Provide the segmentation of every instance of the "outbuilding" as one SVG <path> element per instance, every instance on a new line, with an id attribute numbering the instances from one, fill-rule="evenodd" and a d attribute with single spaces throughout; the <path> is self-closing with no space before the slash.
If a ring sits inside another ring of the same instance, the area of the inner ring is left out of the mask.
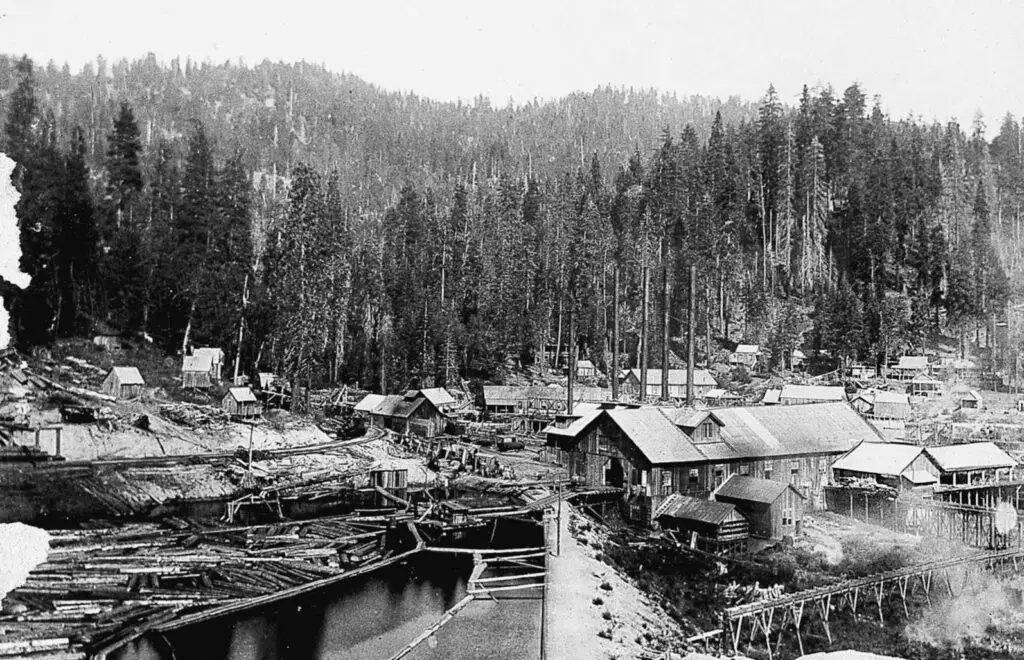
<path id="1" fill-rule="evenodd" d="M 212 357 L 208 354 L 201 354 L 196 352 L 191 355 L 184 355 L 182 365 L 182 389 L 204 389 L 212 386 L 211 374 L 213 369 L 212 364 Z"/>
<path id="2" fill-rule="evenodd" d="M 835 479 L 868 479 L 904 491 L 910 491 L 930 487 L 938 482 L 939 470 L 926 454 L 923 447 L 908 444 L 877 442 L 863 442 L 833 463 L 832 468 Z"/>
<path id="3" fill-rule="evenodd" d="M 909 387 L 909 394 L 913 396 L 919 396 L 928 398 L 941 396 L 942 392 L 942 383 L 924 373 L 920 373 L 912 378 Z"/>
<path id="4" fill-rule="evenodd" d="M 961 391 L 954 394 L 954 396 L 958 403 L 958 408 L 963 409 L 977 409 L 981 407 L 982 399 L 980 393 L 975 390 L 971 390 L 967 391 Z"/>
<path id="5" fill-rule="evenodd" d="M 749 521 L 750 535 L 773 539 L 799 535 L 802 531 L 803 523 L 804 496 L 789 483 L 734 474 L 715 490 L 713 497 L 714 501 L 732 504 Z"/>
<path id="6" fill-rule="evenodd" d="M 784 405 L 790 405 L 846 401 L 845 392 L 843 386 L 800 385 L 786 384 L 782 388 L 779 399 L 780 403 Z"/>
<path id="7" fill-rule="evenodd" d="M 260 415 L 260 403 L 257 399 L 252 391 L 250 387 L 232 387 L 225 395 L 222 400 L 222 408 L 232 417 L 254 417 Z"/>
<path id="8" fill-rule="evenodd" d="M 925 452 L 935 464 L 939 472 L 939 484 L 944 485 L 962 485 L 976 483 L 990 483 L 1013 480 L 1017 463 L 1014 459 L 992 442 L 973 442 L 961 444 L 927 448 Z"/>
<path id="9" fill-rule="evenodd" d="M 587 359 L 582 359 L 577 361 L 576 366 L 576 378 L 595 378 L 597 375 L 597 370 L 593 362 Z"/>
<path id="10" fill-rule="evenodd" d="M 140 372 L 136 367 L 128 366 L 115 366 L 110 371 L 103 382 L 102 389 L 103 393 L 118 399 L 127 399 L 136 397 L 141 395 L 145 387 L 145 383 Z"/>
<path id="11" fill-rule="evenodd" d="M 193 350 L 193 355 L 202 356 L 209 361 L 211 378 L 217 380 L 221 380 L 222 376 L 222 369 L 225 359 L 224 351 L 220 348 L 212 347 L 201 347 Z"/>
<path id="12" fill-rule="evenodd" d="M 732 504 L 676 494 L 668 498 L 654 515 L 661 528 L 678 531 L 683 538 L 689 540 L 695 533 L 699 538 L 719 543 L 729 543 L 743 541 L 749 537 L 749 522 Z"/>
<path id="13" fill-rule="evenodd" d="M 743 365 L 753 369 L 756 366 L 761 354 L 759 346 L 750 344 L 738 344 L 730 356 L 729 363 L 736 365 Z"/>

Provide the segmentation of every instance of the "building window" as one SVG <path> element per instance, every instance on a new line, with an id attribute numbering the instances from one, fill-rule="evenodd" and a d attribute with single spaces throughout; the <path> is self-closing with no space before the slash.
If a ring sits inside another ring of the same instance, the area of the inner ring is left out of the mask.
<path id="1" fill-rule="evenodd" d="M 714 475 L 716 482 L 720 482 L 724 476 L 725 470 L 723 466 L 716 466 L 714 469 Z"/>
<path id="2" fill-rule="evenodd" d="M 750 464 L 741 464 L 739 467 L 739 474 L 742 476 L 750 476 Z"/>
<path id="3" fill-rule="evenodd" d="M 699 473 L 698 469 L 690 469 L 688 475 L 688 484 L 691 486 L 697 486 L 699 482 Z"/>
<path id="4" fill-rule="evenodd" d="M 764 479 L 768 480 L 772 479 L 773 470 L 771 465 L 766 465 L 764 469 Z"/>
<path id="5" fill-rule="evenodd" d="M 667 495 L 671 494 L 673 489 L 673 485 L 672 470 L 662 470 L 662 494 Z"/>
<path id="6" fill-rule="evenodd" d="M 800 461 L 791 461 L 791 475 L 799 475 L 800 471 Z"/>
<path id="7" fill-rule="evenodd" d="M 610 444 L 608 436 L 604 432 L 598 431 L 597 435 L 598 453 L 610 453 Z"/>
<path id="8" fill-rule="evenodd" d="M 713 422 L 706 422 L 701 425 L 699 434 L 700 438 L 705 440 L 709 440 L 713 438 Z"/>

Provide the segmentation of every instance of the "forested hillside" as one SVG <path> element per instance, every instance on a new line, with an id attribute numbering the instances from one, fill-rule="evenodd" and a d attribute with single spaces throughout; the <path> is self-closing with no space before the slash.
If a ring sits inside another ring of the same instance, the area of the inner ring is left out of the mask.
<path id="1" fill-rule="evenodd" d="M 938 330 L 959 338 L 968 353 L 984 344 L 1020 283 L 1020 218 L 1024 187 L 1020 124 L 1008 115 L 991 144 L 980 122 L 968 129 L 887 118 L 860 88 L 807 90 L 793 107 L 783 106 L 771 87 L 758 103 L 663 96 L 651 91 L 608 89 L 517 107 L 440 103 L 378 89 L 360 80 L 310 65 L 160 65 L 153 59 L 88 67 L 80 72 L 0 57 L 0 105 L 6 124 L 0 149 L 18 161 L 23 264 L 33 283 L 24 293 L 4 287 L 21 347 L 105 327 L 150 336 L 171 353 L 194 341 L 241 351 L 243 372 L 261 365 L 303 382 L 347 381 L 387 390 L 499 372 L 510 357 L 529 364 L 568 341 L 568 312 L 573 309 L 579 350 L 608 368 L 615 280 L 620 278 L 622 342 L 635 365 L 645 280 L 649 285 L 652 366 L 658 366 L 665 304 L 672 338 L 683 334 L 689 266 L 695 266 L 700 335 L 761 342 L 777 365 L 797 346 L 830 348 L 840 359 L 873 361 L 921 346 Z"/>

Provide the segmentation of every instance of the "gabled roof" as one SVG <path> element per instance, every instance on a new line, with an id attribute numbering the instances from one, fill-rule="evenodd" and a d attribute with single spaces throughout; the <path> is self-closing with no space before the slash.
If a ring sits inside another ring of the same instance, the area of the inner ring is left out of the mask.
<path id="1" fill-rule="evenodd" d="M 120 385 L 144 385 L 145 383 L 139 370 L 133 366 L 114 366 L 111 371 L 115 375 Z"/>
<path id="2" fill-rule="evenodd" d="M 736 407 L 716 409 L 715 414 L 723 423 L 720 433 L 722 442 L 701 444 L 701 450 L 712 460 L 737 460 L 747 458 L 846 452 L 860 442 L 882 440 L 877 431 L 846 403 L 822 403 L 796 406 L 766 406 Z"/>
<path id="3" fill-rule="evenodd" d="M 403 418 L 407 418 L 413 414 L 419 407 L 425 403 L 431 405 L 427 399 L 423 397 L 418 397 L 411 400 L 402 395 L 387 395 L 371 412 L 371 414 L 389 417 Z"/>
<path id="4" fill-rule="evenodd" d="M 675 417 L 675 423 L 679 426 L 686 428 L 695 428 L 710 417 L 719 427 L 723 425 L 722 421 L 714 412 L 707 410 L 685 412 L 684 410 L 682 414 Z"/>
<path id="5" fill-rule="evenodd" d="M 896 392 L 884 390 L 880 390 L 875 393 L 874 401 L 877 403 L 896 404 L 900 404 L 909 406 L 909 396 L 904 392 Z"/>
<path id="6" fill-rule="evenodd" d="M 839 469 L 857 472 L 890 476 L 900 476 L 922 453 L 925 448 L 913 445 L 895 443 L 875 442 L 863 442 L 832 464 L 833 469 Z"/>
<path id="7" fill-rule="evenodd" d="M 208 356 L 213 364 L 220 364 L 224 362 L 224 352 L 221 348 L 213 347 L 202 347 L 193 349 L 193 355 L 199 355 Z"/>
<path id="8" fill-rule="evenodd" d="M 894 368 L 904 370 L 926 370 L 928 367 L 928 361 L 927 356 L 900 356 L 898 363 Z"/>
<path id="9" fill-rule="evenodd" d="M 694 369 L 694 386 L 704 386 L 717 387 L 717 382 L 706 369 Z M 687 384 L 687 369 L 668 369 L 668 376 L 669 384 L 678 386 Z M 650 387 L 661 383 L 662 373 L 662 369 L 647 369 L 647 385 Z M 633 368 L 626 373 L 631 374 L 639 383 L 640 377 L 640 369 Z"/>
<path id="10" fill-rule="evenodd" d="M 374 394 L 371 393 L 365 396 L 354 408 L 355 411 L 362 412 L 371 412 L 386 399 L 386 395 Z"/>
<path id="11" fill-rule="evenodd" d="M 193 353 L 193 355 L 187 355 L 183 357 L 182 372 L 208 372 L 212 369 L 213 361 L 212 356 L 207 353 Z"/>
<path id="12" fill-rule="evenodd" d="M 228 394 L 239 403 L 253 403 L 257 402 L 255 395 L 249 387 L 231 387 Z"/>
<path id="13" fill-rule="evenodd" d="M 632 409 L 619 409 L 605 410 L 602 414 L 606 415 L 653 465 L 694 462 L 704 462 L 704 456 L 695 448 L 686 434 L 669 419 L 660 409 L 652 407 Z"/>
<path id="14" fill-rule="evenodd" d="M 913 383 L 924 384 L 924 383 L 941 385 L 942 382 L 923 373 L 922 373 L 915 376 L 911 381 Z"/>
<path id="15" fill-rule="evenodd" d="M 1018 464 L 1014 459 L 992 442 L 974 442 L 962 444 L 928 448 L 925 450 L 939 468 L 944 471 L 956 471 L 1014 467 Z"/>
<path id="16" fill-rule="evenodd" d="M 779 403 L 782 391 L 781 389 L 770 389 L 766 390 L 762 399 L 762 403 L 767 404 L 775 404 Z"/>
<path id="17" fill-rule="evenodd" d="M 756 354 L 760 353 L 759 345 L 743 344 L 738 344 L 735 349 L 733 353 L 740 354 Z"/>
<path id="18" fill-rule="evenodd" d="M 715 525 L 719 525 L 735 513 L 740 516 L 733 505 L 723 502 L 718 502 L 680 495 L 673 499 L 672 503 L 660 511 L 658 517 L 666 516 L 683 520 L 688 520 Z"/>
<path id="19" fill-rule="evenodd" d="M 732 501 L 753 502 L 761 504 L 773 504 L 787 489 L 791 489 L 803 499 L 802 494 L 786 482 L 763 479 L 733 474 L 713 493 L 714 498 L 719 501 Z"/>
<path id="20" fill-rule="evenodd" d="M 438 408 L 444 405 L 450 405 L 456 402 L 454 398 L 446 389 L 439 387 L 434 388 L 428 388 L 419 390 L 419 392 Z"/>
<path id="21" fill-rule="evenodd" d="M 843 387 L 814 385 L 801 385 L 785 384 L 781 390 L 780 399 L 811 399 L 825 401 L 841 401 L 845 399 L 845 391 Z"/>
<path id="22" fill-rule="evenodd" d="M 554 425 L 550 425 L 542 431 L 547 435 L 552 435 L 570 438 L 576 437 L 594 422 L 604 410 L 595 405 L 582 403 L 584 404 L 579 404 L 581 409 L 574 409 L 574 415 L 576 418 L 564 428 L 560 428 Z"/>
<path id="23" fill-rule="evenodd" d="M 595 369 L 595 365 L 591 360 L 585 359 L 581 359 L 576 362 L 577 369 L 583 368 L 586 369 Z"/>

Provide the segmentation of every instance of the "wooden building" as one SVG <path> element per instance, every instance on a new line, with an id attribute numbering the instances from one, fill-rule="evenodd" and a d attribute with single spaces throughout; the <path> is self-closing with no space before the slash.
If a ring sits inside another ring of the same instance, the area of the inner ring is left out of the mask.
<path id="1" fill-rule="evenodd" d="M 123 366 L 119 367 L 115 366 L 108 373 L 102 385 L 103 393 L 118 399 L 126 399 L 140 396 L 144 391 L 145 383 L 137 367 Z"/>
<path id="2" fill-rule="evenodd" d="M 905 444 L 880 442 L 863 442 L 832 464 L 834 480 L 853 479 L 868 479 L 904 491 L 930 489 L 939 479 L 939 469 L 926 454 L 923 447 Z"/>
<path id="3" fill-rule="evenodd" d="M 429 438 L 445 433 L 446 417 L 421 391 L 411 390 L 402 395 L 387 395 L 369 413 L 371 425 L 380 428 L 384 428 L 405 435 L 416 435 Z"/>
<path id="4" fill-rule="evenodd" d="M 232 387 L 224 396 L 222 400 L 222 409 L 232 417 L 244 418 L 255 417 L 261 415 L 261 405 L 252 390 L 248 387 Z"/>
<path id="5" fill-rule="evenodd" d="M 732 504 L 748 521 L 751 535 L 771 539 L 778 539 L 788 536 L 798 536 L 803 529 L 804 496 L 790 484 L 778 481 L 738 475 L 733 475 L 714 491 L 714 501 Z"/>
<path id="6" fill-rule="evenodd" d="M 881 441 L 879 434 L 845 402 L 802 406 L 736 407 L 697 411 L 691 409 L 646 407 L 607 409 L 589 413 L 563 428 L 546 428 L 547 441 L 555 459 L 567 467 L 569 474 L 591 485 L 624 487 L 628 515 L 636 521 L 650 523 L 652 513 L 673 493 L 705 497 L 734 474 L 787 482 L 808 497 L 811 506 L 823 506 L 823 487 L 828 484 L 831 462 L 862 441 Z"/>
<path id="7" fill-rule="evenodd" d="M 741 395 L 735 394 L 724 389 L 720 388 L 713 388 L 706 393 L 704 398 L 708 405 L 714 407 L 721 407 L 743 405 L 744 399 Z"/>
<path id="8" fill-rule="evenodd" d="M 745 541 L 749 536 L 749 525 L 747 519 L 732 504 L 681 495 L 673 495 L 665 501 L 655 514 L 655 519 L 663 529 L 668 529 L 679 532 L 680 540 L 689 541 L 694 534 L 700 539 L 705 539 L 716 544 L 724 544 Z"/>
<path id="9" fill-rule="evenodd" d="M 485 386 L 483 388 L 485 411 L 489 413 L 502 414 L 523 414 L 542 413 L 552 415 L 566 411 L 567 403 L 567 388 L 558 386 L 549 387 L 543 386 Z M 573 404 L 583 402 L 599 402 L 611 400 L 611 390 L 607 388 L 573 386 Z"/>
<path id="10" fill-rule="evenodd" d="M 427 388 L 418 390 L 421 395 L 425 397 L 439 410 L 446 413 L 454 407 L 456 403 L 456 399 L 444 388 L 438 387 L 433 388 Z"/>
<path id="11" fill-rule="evenodd" d="M 587 359 L 579 359 L 576 364 L 576 378 L 582 379 L 585 378 L 596 378 L 598 374 L 596 367 L 592 361 Z"/>
<path id="12" fill-rule="evenodd" d="M 848 373 L 851 378 L 857 380 L 862 380 L 877 378 L 877 372 L 874 366 L 861 364 L 851 364 L 848 369 Z"/>
<path id="13" fill-rule="evenodd" d="M 779 401 L 782 405 L 791 405 L 836 402 L 846 401 L 845 389 L 841 386 L 801 385 L 785 384 L 780 392 Z"/>
<path id="14" fill-rule="evenodd" d="M 214 347 L 201 347 L 193 349 L 192 354 L 209 360 L 211 378 L 218 381 L 222 379 L 222 369 L 225 359 L 225 355 L 222 349 Z"/>
<path id="15" fill-rule="evenodd" d="M 975 390 L 971 390 L 963 391 L 955 391 L 953 395 L 959 409 L 977 409 L 981 407 L 982 399 L 980 393 Z"/>
<path id="16" fill-rule="evenodd" d="M 213 365 L 211 356 L 208 354 L 193 353 L 192 355 L 187 355 L 183 356 L 182 368 L 182 389 L 204 389 L 212 386 L 212 379 Z"/>
<path id="17" fill-rule="evenodd" d="M 760 357 L 761 353 L 760 349 L 758 345 L 744 344 L 738 344 L 730 355 L 729 362 L 734 365 L 743 365 L 752 369 L 756 367 Z"/>
<path id="18" fill-rule="evenodd" d="M 910 380 L 919 375 L 925 375 L 929 374 L 929 365 L 927 356 L 901 356 L 897 364 L 892 367 L 890 371 L 892 375 L 901 380 Z"/>
<path id="19" fill-rule="evenodd" d="M 851 405 L 865 416 L 876 419 L 888 419 L 905 420 L 910 417 L 910 406 L 908 394 L 883 390 L 864 390 L 857 393 L 851 400 Z"/>
<path id="20" fill-rule="evenodd" d="M 370 420 L 372 411 L 386 399 L 385 395 L 371 393 L 367 395 L 354 406 L 354 411 L 355 415 Z"/>
<path id="21" fill-rule="evenodd" d="M 960 485 L 980 483 L 994 483 L 1010 481 L 1015 478 L 1017 462 L 992 442 L 973 442 L 961 444 L 926 448 L 925 452 L 938 469 L 940 485 Z"/>
<path id="22" fill-rule="evenodd" d="M 943 384 L 939 381 L 924 373 L 919 373 L 911 379 L 908 389 L 910 395 L 915 396 L 919 396 L 928 398 L 941 396 Z"/>
<path id="23" fill-rule="evenodd" d="M 688 374 L 686 369 L 668 369 L 669 397 L 673 399 L 685 399 L 687 395 Z M 709 391 L 719 386 L 708 370 L 704 369 L 694 369 L 694 396 L 703 399 Z M 647 369 L 646 398 L 653 399 L 659 399 L 662 394 L 662 369 Z M 635 397 L 639 397 L 641 373 L 639 369 L 628 369 L 621 383 L 621 391 L 625 394 Z"/>

